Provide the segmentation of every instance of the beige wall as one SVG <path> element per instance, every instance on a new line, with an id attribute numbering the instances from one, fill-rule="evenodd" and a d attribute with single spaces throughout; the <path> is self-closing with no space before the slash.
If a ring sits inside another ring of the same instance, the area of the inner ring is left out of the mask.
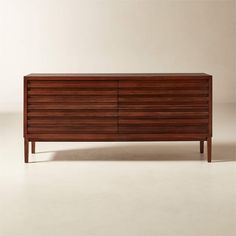
<path id="1" fill-rule="evenodd" d="M 32 72 L 205 72 L 214 75 L 214 102 L 223 103 L 235 101 L 236 79 L 236 18 L 236 2 L 224 0 L 220 1 L 173 1 L 99 0 L 0 0 L 0 79 L 1 83 L 0 92 L 0 111 L 13 110 L 22 110 L 22 75 Z"/>

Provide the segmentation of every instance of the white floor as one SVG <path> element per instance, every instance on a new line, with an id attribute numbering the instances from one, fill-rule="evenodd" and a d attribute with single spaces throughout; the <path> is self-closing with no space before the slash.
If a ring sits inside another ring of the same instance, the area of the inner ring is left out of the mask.
<path id="1" fill-rule="evenodd" d="M 199 154 L 199 142 L 182 143 L 90 143 L 38 143 L 36 149 L 37 153 L 29 158 L 35 163 L 23 164 L 22 114 L 0 114 L 0 236 L 68 236 L 158 236 L 236 236 L 236 122 L 235 109 L 232 105 L 214 106 L 214 123 L 213 162 L 209 164 L 204 160 L 204 156 Z"/>

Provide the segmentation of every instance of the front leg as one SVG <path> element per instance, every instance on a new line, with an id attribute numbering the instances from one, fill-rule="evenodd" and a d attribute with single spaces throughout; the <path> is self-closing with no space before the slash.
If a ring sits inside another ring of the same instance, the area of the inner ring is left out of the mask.
<path id="1" fill-rule="evenodd" d="M 27 163 L 29 162 L 28 157 L 29 159 L 29 143 L 28 139 L 25 138 L 24 141 L 24 162 Z"/>
<path id="2" fill-rule="evenodd" d="M 208 137 L 207 142 L 207 149 L 208 155 L 207 156 L 208 162 L 211 162 L 212 158 L 212 138 L 210 137 Z"/>
<path id="3" fill-rule="evenodd" d="M 200 153 L 204 153 L 204 141 L 200 141 Z"/>
<path id="4" fill-rule="evenodd" d="M 33 140 L 31 143 L 31 151 L 34 155 L 35 151 L 35 142 Z"/>

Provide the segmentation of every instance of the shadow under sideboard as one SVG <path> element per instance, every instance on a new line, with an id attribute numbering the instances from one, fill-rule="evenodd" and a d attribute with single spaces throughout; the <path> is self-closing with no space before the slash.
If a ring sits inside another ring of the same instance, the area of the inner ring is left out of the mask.
<path id="1" fill-rule="evenodd" d="M 54 151 L 42 151 L 36 152 L 37 156 L 35 160 L 40 159 L 41 154 L 44 154 L 50 152 L 55 152 L 52 156 L 51 161 L 190 161 L 205 160 L 207 155 L 206 152 L 206 142 L 205 145 L 205 153 L 200 155 L 199 150 L 199 142 L 188 143 L 174 144 L 169 143 L 167 144 L 152 142 L 154 143 L 138 143 L 132 144 L 128 143 L 124 143 L 116 145 L 111 145 L 100 147 L 94 147 L 77 149 Z M 215 143 L 213 146 L 213 162 L 219 162 L 236 161 L 236 143 Z"/>

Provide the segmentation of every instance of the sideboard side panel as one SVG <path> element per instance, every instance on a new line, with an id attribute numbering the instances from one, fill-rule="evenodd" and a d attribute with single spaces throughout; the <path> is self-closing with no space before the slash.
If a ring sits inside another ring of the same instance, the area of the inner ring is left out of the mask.
<path id="1" fill-rule="evenodd" d="M 208 121 L 209 137 L 212 137 L 213 133 L 212 135 L 212 128 L 213 112 L 213 88 L 212 84 L 213 86 L 212 82 L 213 84 L 212 76 L 210 76 L 209 79 L 209 121 Z"/>
<path id="2" fill-rule="evenodd" d="M 28 125 L 27 126 L 28 121 L 27 110 L 28 109 L 27 105 L 28 103 L 27 99 L 28 97 L 27 93 L 28 93 L 27 89 L 28 85 L 27 86 L 28 81 L 27 77 L 24 77 L 23 84 L 24 89 L 23 106 L 23 111 L 24 115 L 23 120 L 23 128 L 24 138 L 27 138 L 28 133 L 27 131 L 27 127 Z"/>

